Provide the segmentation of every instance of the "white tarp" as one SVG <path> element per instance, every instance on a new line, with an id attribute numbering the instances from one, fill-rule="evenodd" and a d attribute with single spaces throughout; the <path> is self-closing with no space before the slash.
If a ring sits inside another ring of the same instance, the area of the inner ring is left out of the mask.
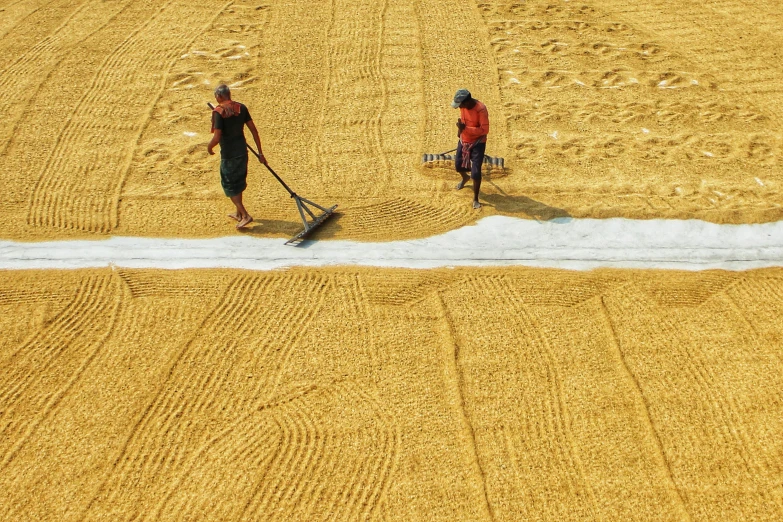
<path id="1" fill-rule="evenodd" d="M 243 235 L 210 239 L 162 239 L 123 237 L 86 241 L 63 241 L 31 243 L 0 241 L 0 269 L 67 269 L 114 266 L 134 268 L 232 268 L 267 270 L 298 266 L 324 266 L 347 265 L 412 268 L 471 266 L 533 266 L 582 270 L 603 267 L 632 268 L 658 268 L 696 270 L 715 268 L 742 270 L 783 265 L 783 222 L 751 225 L 721 225 L 695 220 L 560 219 L 544 222 L 491 215 L 476 224 L 433 237 L 415 240 L 373 243 L 331 240 L 307 241 L 298 247 L 286 246 L 281 238 L 259 238 Z"/>

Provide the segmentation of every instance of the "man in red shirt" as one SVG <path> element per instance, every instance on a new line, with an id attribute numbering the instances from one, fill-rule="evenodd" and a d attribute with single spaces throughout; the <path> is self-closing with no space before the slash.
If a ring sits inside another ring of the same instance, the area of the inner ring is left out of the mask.
<path id="1" fill-rule="evenodd" d="M 469 179 L 473 179 L 473 189 L 474 193 L 473 208 L 477 209 L 481 208 L 478 198 L 479 196 L 482 177 L 481 171 L 486 147 L 486 137 L 489 131 L 488 110 L 483 103 L 473 98 L 468 90 L 462 88 L 456 92 L 452 104 L 452 108 L 460 108 L 460 117 L 457 122 L 459 140 L 456 153 L 455 164 L 456 169 L 463 178 L 457 185 L 456 190 L 462 189 Z"/>

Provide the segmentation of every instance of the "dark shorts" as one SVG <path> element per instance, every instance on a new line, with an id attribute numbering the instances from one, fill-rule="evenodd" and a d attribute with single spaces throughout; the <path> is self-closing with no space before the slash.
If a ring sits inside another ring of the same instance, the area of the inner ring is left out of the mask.
<path id="1" fill-rule="evenodd" d="M 221 184 L 226 196 L 231 197 L 241 194 L 246 189 L 247 185 L 246 180 L 247 177 L 248 155 L 238 157 L 221 159 L 220 168 Z"/>
<path id="2" fill-rule="evenodd" d="M 475 144 L 470 151 L 471 167 L 471 178 L 475 180 L 480 180 L 482 177 L 482 168 L 486 147 L 486 142 Z M 457 148 L 455 162 L 456 170 L 461 173 L 465 173 L 468 171 L 462 168 L 462 160 L 463 154 L 462 143 L 459 141 Z"/>

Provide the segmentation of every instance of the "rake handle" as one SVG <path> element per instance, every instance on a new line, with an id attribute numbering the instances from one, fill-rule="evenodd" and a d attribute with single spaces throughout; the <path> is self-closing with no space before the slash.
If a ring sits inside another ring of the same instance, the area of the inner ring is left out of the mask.
<path id="1" fill-rule="evenodd" d="M 262 163 L 267 169 L 277 180 L 286 190 L 292 198 L 297 197 L 297 196 L 280 177 L 267 163 Z M 260 161 L 261 159 L 260 155 L 248 144 L 246 144 L 247 147 Z"/>

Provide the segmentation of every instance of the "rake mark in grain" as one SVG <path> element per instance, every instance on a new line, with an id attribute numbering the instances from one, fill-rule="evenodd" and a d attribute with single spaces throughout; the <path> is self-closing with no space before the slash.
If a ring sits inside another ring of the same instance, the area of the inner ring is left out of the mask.
<path id="1" fill-rule="evenodd" d="M 354 506 L 354 510 L 348 513 L 348 517 L 358 519 L 369 519 L 376 510 L 384 492 L 388 489 L 390 478 L 396 466 L 399 451 L 400 437 L 399 433 L 391 424 L 391 418 L 385 414 L 382 407 L 375 398 L 365 392 L 360 384 L 350 382 L 351 388 L 350 392 L 354 393 L 357 401 L 367 406 L 373 414 L 373 427 L 379 431 L 374 433 L 368 441 L 375 448 L 379 448 L 373 461 L 366 459 L 363 463 L 363 473 L 356 486 L 343 490 L 353 493 L 346 502 L 350 506 Z M 381 444 L 379 447 L 377 438 L 381 438 Z M 367 487 L 363 484 L 372 484 L 372 487 Z"/>
<path id="2" fill-rule="evenodd" d="M 704 411 L 715 428 L 722 442 L 721 447 L 726 447 L 740 459 L 743 473 L 750 482 L 756 484 L 758 495 L 768 501 L 778 513 L 783 513 L 783 506 L 780 498 L 766 489 L 766 485 L 761 482 L 770 466 L 769 462 L 764 462 L 760 452 L 753 450 L 754 442 L 748 436 L 730 393 L 721 390 L 719 382 L 709 358 L 699 343 L 694 341 L 692 337 L 684 337 L 681 333 L 686 322 L 689 332 L 698 332 L 706 327 L 697 319 L 683 321 L 683 316 L 677 317 L 671 314 L 650 314 L 650 305 L 639 293 L 626 295 L 621 303 L 613 304 L 610 300 L 608 305 L 614 307 L 621 304 L 625 316 L 644 318 L 648 321 L 654 317 L 654 324 L 636 324 L 638 334 L 644 335 L 651 339 L 655 338 L 664 340 L 666 347 L 665 353 L 680 354 L 682 362 L 679 367 L 698 390 Z"/>
<path id="3" fill-rule="evenodd" d="M 480 295 L 492 295 L 508 305 L 503 308 L 513 311 L 513 315 L 508 318 L 509 327 L 518 330 L 519 337 L 529 340 L 532 349 L 530 354 L 545 373 L 547 392 L 543 406 L 547 411 L 548 435 L 556 441 L 555 448 L 560 454 L 559 459 L 565 467 L 566 476 L 573 489 L 581 492 L 589 501 L 587 508 L 594 519 L 600 511 L 595 493 L 586 478 L 584 470 L 570 426 L 569 415 L 562 388 L 562 381 L 557 361 L 548 340 L 534 318 L 529 312 L 526 305 L 517 301 L 515 290 L 506 278 L 496 277 L 468 278 L 469 283 Z"/>
<path id="4" fill-rule="evenodd" d="M 292 439 L 291 450 L 299 450 L 295 453 L 291 452 L 291 456 L 296 458 L 301 470 L 308 470 L 314 462 L 318 462 L 320 454 L 317 444 L 319 440 L 318 435 L 317 423 L 310 415 L 300 410 L 296 413 L 303 414 L 283 415 L 288 410 L 283 410 L 278 417 L 278 424 L 289 423 L 295 427 L 294 432 L 300 434 L 299 438 Z M 295 466 L 290 465 L 290 461 L 282 468 L 290 472 L 281 482 L 281 486 L 277 491 L 275 501 L 279 504 L 283 498 L 290 499 L 299 488 L 299 481 L 294 471 Z M 300 474 L 304 476 L 310 475 L 304 471 Z M 260 512 L 268 512 L 266 509 Z M 301 489 L 305 491 L 306 487 Z"/>
<path id="5" fill-rule="evenodd" d="M 6 6 L 0 19 L 0 68 L 4 68 L 19 60 L 19 49 L 28 49 L 57 34 L 63 25 L 62 19 L 68 21 L 74 13 L 80 11 L 90 0 L 77 4 L 64 0 L 56 0 L 45 5 L 40 2 L 26 1 L 15 2 L 13 6 Z"/>
<path id="6" fill-rule="evenodd" d="M 411 157 L 414 150 L 422 150 L 415 145 L 421 141 L 426 115 L 423 74 L 422 33 L 420 25 L 419 5 L 413 2 L 387 2 L 384 18 L 380 61 L 384 91 L 384 106 L 380 114 L 381 137 L 385 137 L 381 144 L 387 158 L 385 168 L 389 169 L 386 180 L 388 186 L 403 181 L 393 173 L 404 172 L 410 168 Z"/>
<path id="7" fill-rule="evenodd" d="M 117 284 L 112 275 L 85 279 L 73 299 L 43 330 L 19 347 L 9 360 L 9 368 L 0 375 L 0 403 L 4 406 L 0 417 L 0 444 L 0 470 L 6 468 L 40 425 L 49 417 L 63 398 L 82 375 L 110 335 L 119 310 L 119 301 L 116 297 Z"/>
<path id="8" fill-rule="evenodd" d="M 155 502 L 146 517 L 156 518 L 169 511 L 181 501 L 177 495 L 186 476 L 202 476 L 208 464 L 197 458 L 216 444 L 207 427 L 213 422 L 223 422 L 248 410 L 257 410 L 263 402 L 271 401 L 279 384 L 281 374 L 291 353 L 299 344 L 309 323 L 322 305 L 329 280 L 308 275 L 281 276 L 273 274 L 268 276 L 239 277 L 230 285 L 220 303 L 193 339 L 183 348 L 164 383 L 129 437 L 112 473 L 84 517 L 99 516 L 102 508 L 130 500 L 124 497 L 128 481 L 147 483 L 155 492 L 153 498 L 140 498 L 146 505 Z M 248 364 L 263 369 L 262 375 L 250 382 L 241 371 Z M 252 386 L 236 397 L 231 392 L 237 382 L 246 382 Z M 230 431 L 225 437 L 235 440 Z M 135 491 L 138 496 L 151 494 Z M 192 453 L 184 448 L 195 448 Z"/>
<path id="9" fill-rule="evenodd" d="M 645 423 L 649 428 L 657 447 L 659 457 L 670 483 L 669 490 L 673 492 L 677 499 L 678 506 L 683 520 L 691 520 L 691 516 L 682 493 L 677 486 L 669 459 L 666 454 L 660 435 L 654 424 L 648 399 L 643 390 L 637 376 L 631 370 L 627 361 L 609 311 L 606 306 L 603 296 L 598 297 L 601 310 L 601 314 L 606 323 L 606 327 L 610 334 L 611 343 L 620 361 L 625 374 L 629 378 L 641 401 L 645 415 Z"/>
<path id="10" fill-rule="evenodd" d="M 229 274 L 216 278 L 211 278 L 197 286 L 193 285 L 192 280 L 187 272 L 168 271 L 162 272 L 153 272 L 146 270 L 117 269 L 117 273 L 130 290 L 132 299 L 155 298 L 165 298 L 176 297 L 184 300 L 192 298 L 199 299 L 216 299 L 224 295 L 226 289 L 234 279 Z"/>
<path id="11" fill-rule="evenodd" d="M 461 207 L 459 209 L 432 205 L 402 198 L 397 198 L 372 205 L 355 209 L 354 213 L 345 216 L 343 220 L 345 228 L 351 228 L 352 236 L 360 239 L 364 237 L 393 237 L 402 239 L 420 237 L 423 224 L 427 223 L 427 230 L 436 233 L 443 233 L 476 220 L 468 211 Z M 394 219 L 389 218 L 394 215 Z"/>
<path id="12" fill-rule="evenodd" d="M 165 384 L 173 379 L 176 371 L 183 362 L 202 331 L 208 330 L 214 325 L 224 323 L 228 315 L 227 310 L 231 305 L 232 298 L 236 296 L 236 287 L 242 284 L 241 278 L 234 279 L 210 313 L 206 315 L 195 335 L 188 341 L 184 343 L 178 353 L 174 358 L 161 387 L 157 390 L 153 399 L 147 406 L 142 414 L 133 425 L 112 467 L 116 471 L 106 479 L 88 505 L 82 519 L 84 520 L 103 492 L 109 485 L 110 481 L 116 473 L 127 461 L 126 457 L 130 450 L 131 443 L 144 436 L 154 415 L 153 410 L 166 399 L 163 395 L 166 389 Z"/>
<path id="13" fill-rule="evenodd" d="M 210 26 L 228 4 L 215 12 L 206 5 L 197 9 L 190 6 L 179 6 L 172 0 L 161 6 L 157 12 L 129 35 L 105 60 L 87 90 L 87 95 L 74 110 L 58 136 L 54 150 L 43 167 L 29 204 L 28 223 L 32 225 L 107 233 L 118 226 L 120 192 L 131 163 L 133 153 L 164 88 L 168 73 L 175 61 L 197 36 Z M 193 31 L 192 26 L 207 17 L 209 23 L 199 25 L 201 31 Z M 155 92 L 151 102 L 149 94 L 151 90 Z"/>
<path id="14" fill-rule="evenodd" d="M 381 117 L 388 105 L 389 93 L 381 66 L 385 19 L 389 2 L 331 0 L 331 17 L 327 30 L 326 82 L 319 124 L 320 138 L 314 141 L 314 156 L 318 162 L 322 178 L 327 185 L 343 186 L 342 175 L 358 170 L 367 173 L 358 182 L 352 177 L 353 193 L 358 196 L 376 195 L 389 182 L 390 170 L 389 160 L 385 153 L 381 131 Z"/>
<path id="15" fill-rule="evenodd" d="M 720 292 L 725 298 L 728 301 L 731 308 L 740 319 L 741 323 L 751 332 L 752 342 L 756 345 L 761 336 L 756 328 L 743 311 L 740 304 L 734 296 L 732 291 L 735 287 L 742 286 L 745 282 L 744 278 L 737 278 L 734 282 L 721 290 Z"/>
<path id="16" fill-rule="evenodd" d="M 484 501 L 484 517 L 490 520 L 497 520 L 488 495 L 487 478 L 479 455 L 475 432 L 468 412 L 465 405 L 463 372 L 460 361 L 460 350 L 453 324 L 449 316 L 447 307 L 440 292 L 435 292 L 440 314 L 443 318 L 445 337 L 444 341 L 445 345 L 443 359 L 446 376 L 445 386 L 453 397 L 452 401 L 459 406 L 459 415 L 465 436 L 470 446 L 471 459 Z"/>
<path id="17" fill-rule="evenodd" d="M 210 502 L 209 496 L 201 501 L 201 505 L 194 506 L 188 497 L 182 494 L 180 498 L 173 499 L 174 493 L 179 493 L 183 486 L 190 486 L 195 482 L 202 491 L 211 486 L 204 481 L 212 472 L 214 481 L 221 481 L 221 469 L 203 465 L 203 462 L 213 462 L 219 459 L 226 461 L 229 471 L 232 464 L 254 462 L 257 469 L 263 470 L 275 459 L 275 450 L 281 443 L 281 427 L 275 418 L 270 418 L 269 413 L 313 392 L 315 388 L 311 387 L 299 391 L 274 403 L 262 405 L 243 414 L 195 450 L 191 459 L 181 470 L 175 483 L 154 510 L 152 519 L 159 519 L 168 513 L 193 514 L 212 513 L 215 519 L 220 518 L 218 511 L 221 507 L 219 502 Z M 233 519 L 238 513 L 232 513 Z"/>
<path id="18" fill-rule="evenodd" d="M 41 8 L 37 6 L 26 5 L 34 2 L 17 1 L 15 2 L 3 2 L 0 6 L 0 11 L 4 15 L 0 21 L 0 42 L 9 33 L 15 29 Z"/>
<path id="19" fill-rule="evenodd" d="M 273 511 L 285 519 L 317 520 L 336 519 L 367 519 L 377 511 L 379 500 L 387 487 L 395 468 L 400 444 L 399 434 L 388 416 L 372 398 L 362 391 L 359 383 L 339 382 L 297 399 L 274 411 L 276 420 L 284 434 L 275 458 L 259 480 L 257 487 L 242 514 L 241 519 L 254 518 Z M 341 418 L 347 414 L 357 419 L 348 419 L 346 426 L 333 429 L 327 427 L 321 420 Z M 359 448 L 345 453 L 344 447 Z M 351 404 L 350 412 L 346 411 L 346 404 Z"/>
<path id="20" fill-rule="evenodd" d="M 357 401 L 367 406 L 372 415 L 373 425 L 376 430 L 368 441 L 374 448 L 378 448 L 378 437 L 382 444 L 375 460 L 367 462 L 365 466 L 366 471 L 363 482 L 373 485 L 370 487 L 362 487 L 361 483 L 351 489 L 354 494 L 354 500 L 350 505 L 355 506 L 356 519 L 369 519 L 377 511 L 380 501 L 388 490 L 392 476 L 397 466 L 401 441 L 400 435 L 391 418 L 375 398 L 371 396 L 359 385 L 352 383 L 350 392 L 354 394 Z"/>
<path id="21" fill-rule="evenodd" d="M 391 278 L 386 274 L 362 274 L 361 278 L 362 288 L 362 299 L 375 305 L 388 306 L 409 306 L 431 297 L 433 290 L 442 291 L 454 284 L 454 278 L 438 272 L 432 273 L 413 271 L 401 271 Z"/>
<path id="22" fill-rule="evenodd" d="M 531 449 L 522 436 L 523 433 L 530 433 L 529 427 L 525 425 L 520 430 L 516 430 L 509 426 L 504 425 L 495 429 L 495 436 L 496 440 L 500 439 L 498 445 L 503 448 L 504 460 L 510 464 L 514 469 L 522 469 L 522 463 L 519 457 L 520 454 L 531 451 Z M 529 506 L 530 511 L 528 511 L 522 515 L 526 519 L 532 518 L 532 510 L 535 506 L 535 498 L 531 491 L 535 488 L 530 480 L 525 481 L 526 475 L 521 478 L 517 477 L 513 484 L 520 485 L 518 489 L 523 499 L 522 505 Z"/>
<path id="23" fill-rule="evenodd" d="M 293 288 L 289 294 L 302 296 L 299 300 L 294 300 L 295 311 L 291 313 L 290 308 L 283 311 L 281 323 L 283 327 L 277 337 L 272 337 L 279 339 L 291 339 L 281 354 L 276 354 L 277 366 L 273 369 L 274 380 L 271 384 L 266 400 L 272 400 L 279 386 L 283 376 L 283 370 L 287 364 L 289 358 L 302 340 L 307 328 L 323 306 L 328 294 L 334 283 L 331 279 L 308 275 L 299 277 L 291 277 Z"/>
<path id="24" fill-rule="evenodd" d="M 22 55 L 0 74 L 0 105 L 7 107 L 10 114 L 10 122 L 0 136 L 0 156 L 7 152 L 24 117 L 30 101 L 34 100 L 43 86 L 47 82 L 66 56 L 73 52 L 73 48 L 78 46 L 108 26 L 123 12 L 128 8 L 130 2 L 119 4 L 116 10 L 90 9 L 89 0 L 78 6 L 53 32 Z M 79 27 L 79 31 L 73 31 L 74 27 Z"/>
<path id="25" fill-rule="evenodd" d="M 778 323 L 783 309 L 783 279 L 773 278 L 749 279 L 741 277 L 736 284 L 726 288 L 724 291 L 732 307 L 743 322 L 752 333 L 756 344 L 761 340 L 771 341 L 773 346 L 781 344 L 777 341 L 782 337 L 767 339 L 770 329 L 764 327 L 764 323 L 769 325 Z M 763 303 L 767 305 L 763 307 L 764 315 L 760 315 L 758 309 L 752 317 L 752 321 L 743 305 L 747 303 Z M 783 362 L 783 350 L 775 349 L 770 351 L 772 356 Z M 775 306 L 768 306 L 774 302 Z"/>
<path id="26" fill-rule="evenodd" d="M 735 438 L 736 443 L 739 447 L 738 451 L 742 457 L 763 498 L 767 499 L 776 509 L 779 516 L 783 514 L 783 497 L 780 484 L 776 481 L 772 487 L 760 478 L 775 475 L 780 466 L 776 456 L 769 458 L 760 450 L 762 445 L 751 433 L 753 428 L 746 428 L 743 422 L 742 413 L 733 392 L 729 391 L 725 396 L 725 405 L 723 412 L 725 416 L 727 429 Z M 742 278 L 736 278 L 731 284 L 715 292 L 710 298 L 713 309 L 717 307 L 721 310 L 731 310 L 731 315 L 740 314 L 745 319 L 738 305 L 729 292 L 735 287 L 742 283 Z M 704 373 L 709 379 L 708 383 L 717 393 L 721 392 L 718 380 L 719 375 L 714 371 L 710 355 L 706 350 L 707 345 L 694 343 L 694 347 L 698 350 L 703 361 Z M 754 337 L 749 343 L 743 335 L 740 346 L 746 354 L 752 357 L 756 357 L 766 355 L 759 351 L 758 337 Z M 714 330 L 699 320 L 694 327 L 697 333 L 708 334 Z M 776 358 L 780 360 L 779 351 Z M 710 316 L 716 313 L 710 311 Z M 724 304 L 728 299 L 729 305 Z M 756 332 L 755 327 L 751 331 Z"/>
<path id="27" fill-rule="evenodd" d="M 203 358 L 204 366 L 210 367 L 210 371 L 201 372 L 192 388 L 200 395 L 194 399 L 186 400 L 184 393 L 181 399 L 175 397 L 173 403 L 179 402 L 178 406 L 169 405 L 166 409 L 176 408 L 174 416 L 179 417 L 189 409 L 191 415 L 197 416 L 206 409 L 218 409 L 226 404 L 215 403 L 211 399 L 216 391 L 223 389 L 228 377 L 230 364 L 224 363 L 229 357 L 222 357 L 220 351 L 213 349 L 209 349 L 205 354 L 202 350 L 196 350 L 183 362 L 182 372 L 188 371 L 195 366 L 200 366 L 197 361 Z M 220 324 L 215 325 L 223 335 L 234 330 L 240 339 L 248 335 L 248 325 L 250 320 L 257 319 L 245 309 L 249 303 L 253 301 L 253 296 L 258 290 L 260 281 L 246 280 L 240 280 L 234 289 L 236 293 L 229 295 L 225 309 L 225 315 L 220 318 Z M 218 333 L 215 338 L 214 344 L 232 351 L 236 349 L 236 345 L 232 340 L 219 339 L 223 336 Z M 186 377 L 182 375 L 175 375 L 181 379 Z"/>
<path id="28" fill-rule="evenodd" d="M 358 330 L 358 337 L 363 348 L 367 355 L 367 359 L 372 370 L 372 382 L 378 382 L 377 370 L 381 367 L 380 356 L 376 342 L 376 333 L 369 325 L 373 324 L 373 317 L 372 310 L 368 305 L 368 301 L 362 278 L 357 274 L 350 274 L 349 279 L 335 279 L 334 284 L 338 292 L 344 292 L 342 299 L 348 309 L 348 316 Z"/>

